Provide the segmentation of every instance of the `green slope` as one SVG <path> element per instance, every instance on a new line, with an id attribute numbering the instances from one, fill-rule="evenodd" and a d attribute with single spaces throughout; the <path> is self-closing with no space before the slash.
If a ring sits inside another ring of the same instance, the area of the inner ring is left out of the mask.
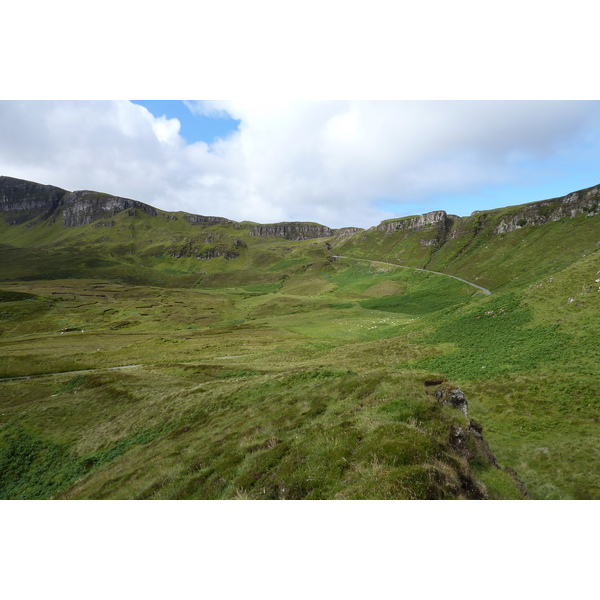
<path id="1" fill-rule="evenodd" d="M 6 498 L 600 498 L 600 468 L 597 451 L 599 359 L 595 341 L 600 311 L 599 217 L 592 209 L 541 223 L 548 204 L 516 207 L 389 232 L 386 225 L 339 239 L 334 236 L 302 240 L 284 239 L 278 226 L 256 235 L 256 223 L 190 222 L 178 214 L 131 209 L 74 228 L 34 216 L 14 226 L 0 219 L 0 379 L 1 406 L 0 431 L 0 491 Z M 436 400 L 435 393 L 458 386 L 467 395 L 469 416 Z M 458 280 L 376 262 L 394 262 L 455 275 L 491 289 L 491 297 Z M 581 193 L 581 206 L 593 208 L 594 196 Z M 333 259 L 335 255 L 362 257 L 373 262 Z"/>

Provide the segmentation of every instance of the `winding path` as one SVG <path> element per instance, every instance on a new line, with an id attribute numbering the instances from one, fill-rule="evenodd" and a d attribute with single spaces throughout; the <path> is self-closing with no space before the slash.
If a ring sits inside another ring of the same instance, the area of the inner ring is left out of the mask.
<path id="1" fill-rule="evenodd" d="M 418 271 L 426 272 L 445 276 L 450 277 L 467 284 L 480 290 L 486 295 L 491 295 L 491 292 L 489 290 L 478 285 L 455 276 L 444 273 L 413 267 L 392 263 L 381 261 L 366 259 L 344 256 L 333 256 L 333 258 L 340 259 L 347 259 L 361 261 L 366 262 L 383 264 L 403 268 L 412 269 Z"/>

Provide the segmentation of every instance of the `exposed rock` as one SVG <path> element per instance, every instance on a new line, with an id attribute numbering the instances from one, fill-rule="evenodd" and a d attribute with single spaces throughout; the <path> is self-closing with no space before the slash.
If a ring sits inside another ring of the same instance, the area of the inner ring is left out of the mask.
<path id="1" fill-rule="evenodd" d="M 434 396 L 441 404 L 451 406 L 461 411 L 466 416 L 468 416 L 468 404 L 464 393 L 459 388 L 450 386 L 449 384 L 445 384 L 436 389 L 434 393 Z"/>
<path id="2" fill-rule="evenodd" d="M 157 210 L 144 203 L 129 199 L 91 191 L 76 191 L 68 194 L 63 201 L 63 213 L 62 224 L 67 227 L 86 225 L 100 219 L 109 219 L 118 213 L 127 210 L 129 216 L 135 216 L 135 210 L 139 210 L 144 213 L 151 216 L 157 216 Z"/>
<path id="3" fill-rule="evenodd" d="M 488 443 L 482 436 L 482 426 L 471 420 L 466 427 L 452 425 L 449 437 L 449 442 L 452 449 L 458 454 L 462 456 L 469 461 L 478 457 L 482 457 L 488 462 L 498 469 L 502 469 L 491 450 Z"/>
<path id="4" fill-rule="evenodd" d="M 328 227 L 313 223 L 291 222 L 283 222 L 281 223 L 255 226 L 250 229 L 250 235 L 262 237 L 280 237 L 288 240 L 297 241 L 316 238 L 329 237 L 333 235 L 333 231 Z"/>
<path id="5" fill-rule="evenodd" d="M 226 260 L 231 260 L 237 258 L 239 255 L 239 253 L 228 250 L 220 250 L 215 248 L 213 249 L 207 250 L 199 254 L 196 258 L 201 260 L 205 260 L 222 257 Z"/>
<path id="6" fill-rule="evenodd" d="M 234 222 L 227 219 L 221 217 L 207 216 L 197 215 L 186 213 L 183 214 L 183 219 L 190 223 L 195 224 L 231 224 Z"/>
<path id="7" fill-rule="evenodd" d="M 598 215 L 600 203 L 600 185 L 569 194 L 563 197 L 532 203 L 519 207 L 515 207 L 515 212 L 509 214 L 502 218 L 499 224 L 493 231 L 498 234 L 507 233 L 525 226 L 540 225 L 567 217 L 571 218 L 578 214 L 584 213 L 589 216 Z"/>
<path id="8" fill-rule="evenodd" d="M 444 211 L 433 211 L 422 215 L 383 222 L 373 229 L 376 231 L 381 231 L 388 235 L 398 232 L 404 232 L 408 233 L 416 231 L 423 231 L 429 232 L 428 236 L 419 240 L 420 245 L 424 247 L 440 247 L 445 244 L 446 240 L 454 235 L 455 224 L 459 222 L 461 218 L 455 215 L 449 215 Z"/>
<path id="9" fill-rule="evenodd" d="M 335 240 L 336 242 L 355 234 L 364 230 L 363 228 L 349 227 L 345 227 L 339 229 L 335 231 Z"/>
<path id="10" fill-rule="evenodd" d="M 18 225 L 26 222 L 38 216 L 43 220 L 48 219 L 57 209 L 63 198 L 69 192 L 55 186 L 45 185 L 9 177 L 0 176 L 0 212 L 7 213 L 6 222 L 12 225 Z"/>
<path id="11" fill-rule="evenodd" d="M 448 215 L 444 210 L 434 211 L 419 216 L 407 217 L 400 219 L 387 221 L 383 222 L 375 228 L 378 231 L 384 231 L 387 235 L 400 230 L 422 230 L 429 229 L 436 226 L 441 227 L 449 231 L 456 220 L 462 219 L 455 215 Z"/>

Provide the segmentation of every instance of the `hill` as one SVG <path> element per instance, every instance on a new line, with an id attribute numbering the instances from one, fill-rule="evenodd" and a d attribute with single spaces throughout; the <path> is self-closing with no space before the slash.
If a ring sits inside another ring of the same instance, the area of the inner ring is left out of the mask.
<path id="1" fill-rule="evenodd" d="M 0 358 L 2 413 L 0 424 L 0 490 L 3 498 L 598 498 L 598 352 L 594 342 L 600 311 L 598 186 L 552 200 L 458 217 L 439 212 L 387 221 L 369 229 L 332 230 L 316 223 L 242 224 L 223 218 L 161 211 L 137 201 L 93 192 L 76 192 L 4 177 L 0 179 Z"/>

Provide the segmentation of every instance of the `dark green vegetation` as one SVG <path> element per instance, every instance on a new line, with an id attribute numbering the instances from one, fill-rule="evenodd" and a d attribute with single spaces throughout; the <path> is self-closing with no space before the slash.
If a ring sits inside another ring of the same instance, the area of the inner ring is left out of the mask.
<path id="1" fill-rule="evenodd" d="M 4 189 L 0 237 L 0 498 L 600 498 L 598 438 L 600 354 L 596 342 L 600 324 L 600 216 L 596 216 L 597 189 L 554 201 L 455 218 L 439 213 L 389 222 L 367 231 L 336 232 L 312 223 L 265 226 L 166 213 L 130 201 L 97 194 L 74 193 L 1 178 Z M 469 416 L 436 400 L 435 392 L 459 387 L 467 395 Z M 491 297 L 455 279 L 376 262 L 384 261 L 449 273 L 491 289 Z"/>

